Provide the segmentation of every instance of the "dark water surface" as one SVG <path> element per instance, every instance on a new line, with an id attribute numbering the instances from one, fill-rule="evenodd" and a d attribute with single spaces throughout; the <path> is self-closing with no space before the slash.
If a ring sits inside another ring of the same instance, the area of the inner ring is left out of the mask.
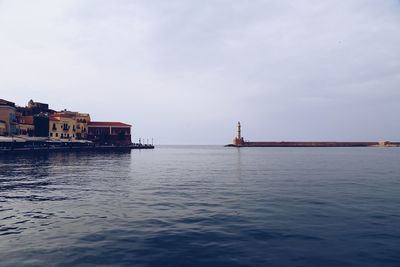
<path id="1" fill-rule="evenodd" d="M 215 147 L 159 147 L 152 151 L 134 151 L 130 154 L 96 154 L 80 153 L 27 156 L 0 156 L 0 266 L 270 266 L 400 266 L 400 148 L 246 148 L 242 149 Z"/>

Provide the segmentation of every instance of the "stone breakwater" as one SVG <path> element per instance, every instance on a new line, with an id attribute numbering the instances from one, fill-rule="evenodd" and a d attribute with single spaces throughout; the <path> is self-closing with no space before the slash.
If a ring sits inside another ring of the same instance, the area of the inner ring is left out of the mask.
<path id="1" fill-rule="evenodd" d="M 390 142 L 386 141 L 382 142 L 341 142 L 331 141 L 333 142 L 327 141 L 311 141 L 307 142 L 303 141 L 291 141 L 269 142 L 250 142 L 246 141 L 236 144 L 230 144 L 225 146 L 230 147 L 400 147 L 400 142 Z"/>

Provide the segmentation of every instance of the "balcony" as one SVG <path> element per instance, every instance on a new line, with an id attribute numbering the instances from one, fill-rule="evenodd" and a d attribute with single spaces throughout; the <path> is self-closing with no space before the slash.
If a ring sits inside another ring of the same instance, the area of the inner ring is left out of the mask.
<path id="1" fill-rule="evenodd" d="M 65 125 L 65 123 L 62 127 L 63 132 L 64 131 L 68 131 L 70 128 L 70 126 L 69 125 Z"/>

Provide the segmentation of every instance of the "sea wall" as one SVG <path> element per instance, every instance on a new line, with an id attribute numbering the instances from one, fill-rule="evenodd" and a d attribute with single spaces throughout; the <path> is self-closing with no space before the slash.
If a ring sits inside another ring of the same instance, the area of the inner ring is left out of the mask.
<path id="1" fill-rule="evenodd" d="M 227 146 L 234 147 L 400 147 L 400 142 L 383 142 L 385 143 L 379 142 L 341 142 L 331 141 L 333 142 L 327 141 L 323 142 L 317 141 L 318 142 L 310 141 L 282 141 L 278 142 L 244 142 L 238 145 L 232 144 Z"/>

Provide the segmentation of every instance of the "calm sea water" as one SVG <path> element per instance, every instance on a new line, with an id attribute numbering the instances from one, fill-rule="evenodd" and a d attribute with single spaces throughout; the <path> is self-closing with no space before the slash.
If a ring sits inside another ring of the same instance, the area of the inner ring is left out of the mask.
<path id="1" fill-rule="evenodd" d="M 159 147 L 154 150 L 134 151 L 129 154 L 97 154 L 79 153 L 26 156 L 0 156 L 0 266 L 261 266 L 400 266 L 400 148 L 245 148 L 241 149 L 217 147 Z"/>

